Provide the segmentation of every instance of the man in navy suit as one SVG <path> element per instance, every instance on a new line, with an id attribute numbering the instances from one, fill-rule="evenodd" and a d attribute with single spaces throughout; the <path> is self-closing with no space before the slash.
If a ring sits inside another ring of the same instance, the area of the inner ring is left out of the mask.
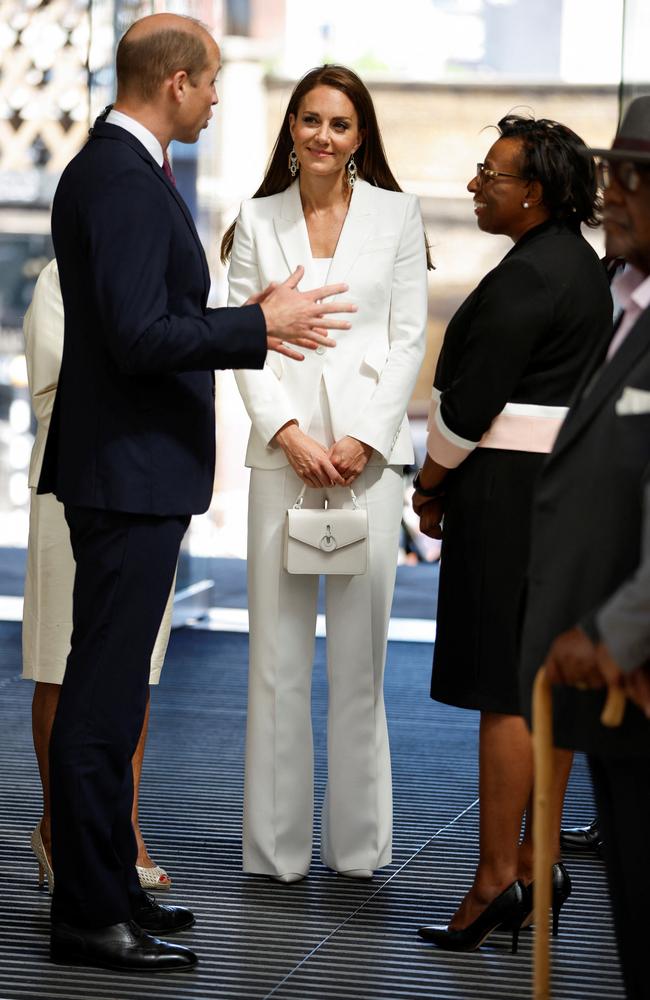
<path id="1" fill-rule="evenodd" d="M 135 868 L 137 848 L 130 820 L 133 789 L 130 762 L 144 720 L 149 660 L 172 581 L 180 544 L 192 513 L 206 511 L 212 495 L 214 471 L 214 368 L 262 368 L 268 348 L 299 360 L 296 347 L 331 346 L 324 328 L 345 329 L 350 325 L 327 314 L 354 310 L 347 304 L 322 304 L 322 299 L 345 290 L 344 284 L 299 294 L 300 267 L 285 284 L 270 288 L 239 309 L 208 309 L 209 271 L 190 213 L 176 190 L 165 151 L 171 139 L 193 143 L 210 120 L 220 59 L 218 46 L 198 21 L 172 15 L 154 15 L 136 22 L 121 40 L 117 54 L 118 95 L 114 109 L 95 123 L 89 142 L 65 169 L 53 202 L 52 227 L 65 311 L 65 342 L 60 377 L 38 492 L 53 492 L 64 503 L 76 564 L 73 609 L 74 635 L 51 740 L 52 842 L 55 887 L 52 909 L 51 959 L 128 970 L 188 969 L 198 960 L 190 950 L 165 943 L 146 932 L 170 934 L 192 925 L 194 916 L 184 907 L 161 906 L 141 892 Z"/>

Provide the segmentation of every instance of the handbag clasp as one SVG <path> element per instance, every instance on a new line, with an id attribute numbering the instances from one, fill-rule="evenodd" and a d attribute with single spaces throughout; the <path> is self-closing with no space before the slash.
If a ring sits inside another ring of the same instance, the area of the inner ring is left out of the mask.
<path id="1" fill-rule="evenodd" d="M 337 542 L 331 530 L 331 525 L 326 523 L 325 534 L 321 539 L 319 545 L 323 551 L 330 552 L 337 548 Z"/>

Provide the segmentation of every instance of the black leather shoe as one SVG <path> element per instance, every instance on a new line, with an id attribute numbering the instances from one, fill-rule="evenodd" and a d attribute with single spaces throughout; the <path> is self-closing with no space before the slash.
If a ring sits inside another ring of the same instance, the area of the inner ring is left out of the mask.
<path id="1" fill-rule="evenodd" d="M 193 926 L 195 919 L 192 911 L 184 907 L 159 904 L 151 894 L 142 893 L 142 902 L 132 908 L 132 918 L 143 930 L 156 934 L 161 933 L 167 935 L 177 933 Z"/>
<path id="2" fill-rule="evenodd" d="M 492 932 L 498 929 L 511 931 L 512 935 L 512 954 L 516 953 L 517 949 L 519 931 L 523 920 L 529 911 L 528 893 L 523 882 L 515 881 L 489 904 L 476 920 L 462 930 L 456 930 L 445 927 L 432 925 L 419 928 L 418 935 L 426 941 L 433 943 L 446 950 L 466 952 L 476 950 Z"/>
<path id="3" fill-rule="evenodd" d="M 50 958 L 55 964 L 96 966 L 124 972 L 147 972 L 178 971 L 188 969 L 196 965 L 199 959 L 192 951 L 184 947 L 167 943 L 149 935 L 131 921 L 97 929 L 85 929 L 62 923 L 52 924 L 50 944 Z"/>
<path id="4" fill-rule="evenodd" d="M 562 850 L 575 851 L 591 851 L 600 854 L 602 845 L 602 838 L 597 817 L 587 826 L 580 826 L 562 829 L 560 835 L 560 842 Z"/>

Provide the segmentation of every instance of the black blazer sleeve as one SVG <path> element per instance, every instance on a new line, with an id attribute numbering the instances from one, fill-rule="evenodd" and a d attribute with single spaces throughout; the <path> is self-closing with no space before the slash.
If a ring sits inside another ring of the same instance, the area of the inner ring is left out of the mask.
<path id="1" fill-rule="evenodd" d="M 551 327 L 553 316 L 553 300 L 543 277 L 530 260 L 515 256 L 505 260 L 486 276 L 458 315 L 458 321 L 464 322 L 466 329 L 458 357 L 454 359 L 451 381 L 442 392 L 440 404 L 442 418 L 446 427 L 461 438 L 474 442 L 478 442 L 510 399 L 539 341 Z"/>

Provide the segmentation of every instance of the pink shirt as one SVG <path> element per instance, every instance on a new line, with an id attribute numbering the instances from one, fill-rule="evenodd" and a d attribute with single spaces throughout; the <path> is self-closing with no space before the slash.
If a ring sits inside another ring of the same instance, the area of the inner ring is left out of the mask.
<path id="1" fill-rule="evenodd" d="M 624 311 L 622 319 L 608 349 L 607 356 L 607 362 L 612 358 L 643 311 L 650 306 L 650 275 L 645 275 L 634 267 L 629 266 L 615 278 L 612 284 L 612 293 L 615 300 Z"/>

